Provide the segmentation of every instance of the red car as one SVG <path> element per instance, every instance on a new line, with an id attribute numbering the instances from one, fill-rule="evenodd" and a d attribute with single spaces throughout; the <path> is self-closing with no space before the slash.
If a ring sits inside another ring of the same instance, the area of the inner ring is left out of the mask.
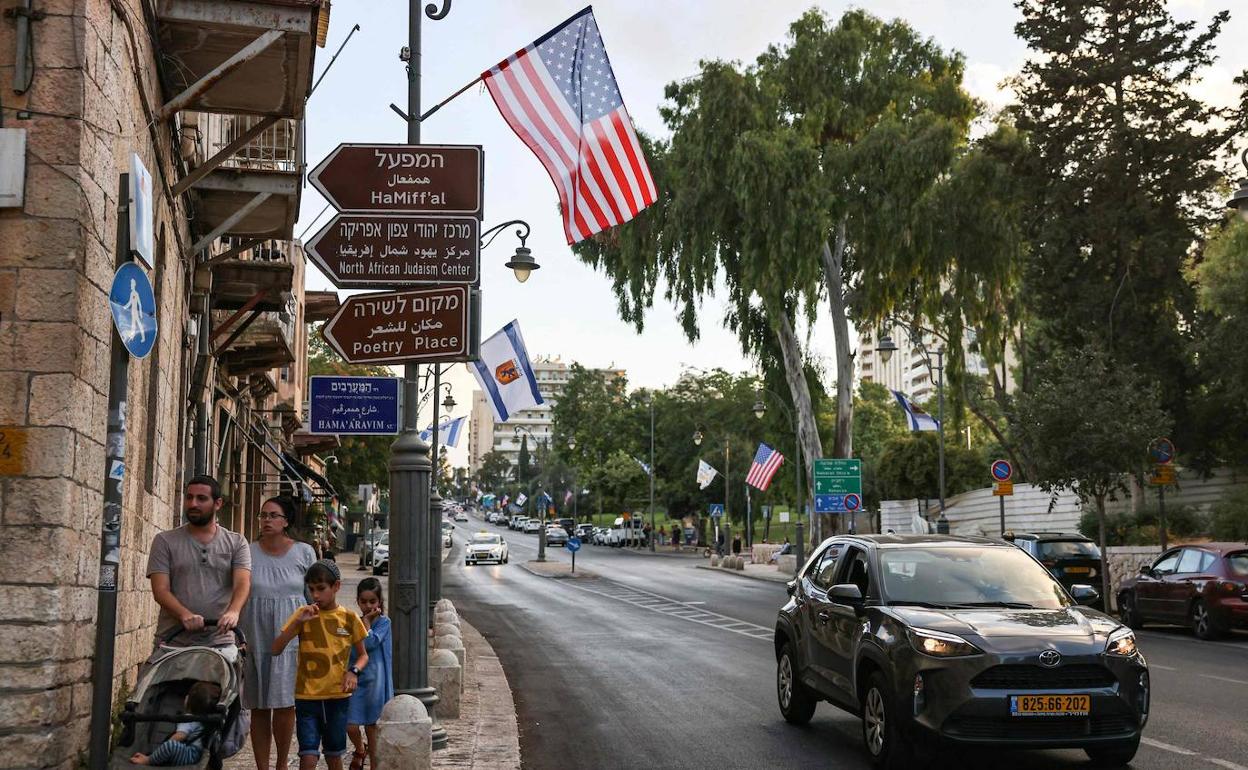
<path id="1" fill-rule="evenodd" d="M 1217 638 L 1235 627 L 1248 628 L 1248 543 L 1205 543 L 1179 546 L 1169 549 L 1149 566 L 1142 566 L 1138 576 L 1125 580 L 1117 595 L 1122 622 L 1135 630 L 1149 622 L 1188 624 L 1202 640 Z"/>

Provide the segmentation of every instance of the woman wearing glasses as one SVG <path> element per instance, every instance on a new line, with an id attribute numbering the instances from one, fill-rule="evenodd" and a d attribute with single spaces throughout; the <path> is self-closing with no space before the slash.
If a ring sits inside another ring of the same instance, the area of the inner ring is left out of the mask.
<path id="1" fill-rule="evenodd" d="M 252 566 L 252 591 L 240 622 L 250 653 L 246 658 L 242 706 L 251 709 L 251 738 L 257 770 L 269 770 L 270 748 L 276 746 L 276 767 L 285 769 L 295 725 L 295 707 L 296 646 L 289 646 L 280 656 L 271 655 L 269 651 L 285 620 L 306 601 L 304 594 L 304 575 L 317 558 L 311 546 L 292 538 L 288 532 L 297 514 L 294 502 L 288 497 L 274 497 L 265 501 L 259 514 L 261 535 L 250 547 Z"/>

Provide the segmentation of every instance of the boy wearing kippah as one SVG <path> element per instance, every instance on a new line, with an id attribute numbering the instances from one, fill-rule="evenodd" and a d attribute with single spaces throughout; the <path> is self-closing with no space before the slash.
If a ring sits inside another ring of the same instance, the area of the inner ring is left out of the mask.
<path id="1" fill-rule="evenodd" d="M 321 560 L 311 566 L 305 576 L 305 586 L 314 603 L 299 608 L 289 617 L 272 646 L 272 654 L 279 655 L 293 638 L 299 636 L 298 665 L 296 679 L 296 730 L 299 744 L 300 770 L 314 770 L 323 749 L 329 770 L 343 770 L 342 756 L 346 752 L 348 707 L 351 695 L 356 688 L 358 674 L 367 666 L 368 657 L 363 641 L 368 632 L 358 615 L 336 603 L 336 596 L 341 587 L 340 571 L 333 561 Z M 352 647 L 356 653 L 356 664 L 348 666 Z"/>

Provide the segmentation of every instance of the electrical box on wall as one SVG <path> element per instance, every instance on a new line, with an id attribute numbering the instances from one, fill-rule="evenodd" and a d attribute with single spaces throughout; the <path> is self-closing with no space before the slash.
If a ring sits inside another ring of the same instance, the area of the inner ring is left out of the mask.
<path id="1" fill-rule="evenodd" d="M 24 201 L 26 129 L 8 129 L 0 128 L 0 208 L 22 207 Z"/>

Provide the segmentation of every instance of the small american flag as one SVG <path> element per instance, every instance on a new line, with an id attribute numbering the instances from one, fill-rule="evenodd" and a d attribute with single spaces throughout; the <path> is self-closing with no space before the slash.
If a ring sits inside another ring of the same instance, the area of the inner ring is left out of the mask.
<path id="1" fill-rule="evenodd" d="M 782 454 L 761 442 L 746 478 L 746 483 L 760 490 L 766 490 L 775 474 L 785 459 Z"/>
<path id="2" fill-rule="evenodd" d="M 539 158 L 557 187 L 568 244 L 573 244 L 610 227 L 627 222 L 656 200 L 656 188 L 611 68 L 591 7 L 587 7 L 558 27 L 484 73 L 482 79 L 507 123 Z"/>

